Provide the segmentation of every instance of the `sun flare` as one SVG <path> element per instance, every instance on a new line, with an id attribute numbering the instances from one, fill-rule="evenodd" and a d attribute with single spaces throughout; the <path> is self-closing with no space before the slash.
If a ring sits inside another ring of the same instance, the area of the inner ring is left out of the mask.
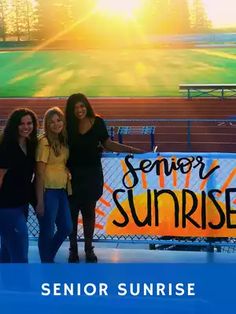
<path id="1" fill-rule="evenodd" d="M 105 13 L 108 15 L 114 15 L 119 16 L 125 18 L 132 18 L 135 16 L 135 12 L 140 8 L 142 0 L 98 0 L 97 8 L 99 12 Z"/>

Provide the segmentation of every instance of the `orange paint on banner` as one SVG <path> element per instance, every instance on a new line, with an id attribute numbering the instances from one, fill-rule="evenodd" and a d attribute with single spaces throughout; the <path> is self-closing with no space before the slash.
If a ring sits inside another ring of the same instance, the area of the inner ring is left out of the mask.
<path id="1" fill-rule="evenodd" d="M 200 190 L 203 190 L 205 187 L 210 177 L 207 178 L 203 180 L 202 181 L 201 185 L 200 186 Z M 211 165 L 209 171 L 210 171 L 218 165 L 218 161 L 216 160 L 214 160 Z"/>
<path id="2" fill-rule="evenodd" d="M 126 165 L 124 160 L 122 160 L 120 161 L 122 168 L 124 175 L 128 170 L 127 166 Z M 132 186 L 132 182 L 129 176 L 126 176 L 126 178 L 128 186 Z"/>
<path id="3" fill-rule="evenodd" d="M 147 189 L 147 182 L 146 173 L 142 172 L 141 176 L 142 180 L 142 187 L 145 189 Z"/>
<path id="4" fill-rule="evenodd" d="M 100 202 L 107 207 L 110 207 L 111 206 L 110 202 L 109 202 L 102 197 L 99 199 Z"/>
<path id="5" fill-rule="evenodd" d="M 189 221 L 187 219 L 187 224 L 184 228 L 181 223 L 183 218 L 182 209 L 182 191 L 178 190 L 173 190 L 177 198 L 180 210 L 178 216 L 179 224 L 176 228 L 175 223 L 175 208 L 173 199 L 170 195 L 164 194 L 159 197 L 158 202 L 158 225 L 155 224 L 155 219 L 157 214 L 154 205 L 154 201 L 151 205 L 151 223 L 143 226 L 137 226 L 133 217 L 128 199 L 120 203 L 127 216 L 128 222 L 123 226 L 118 226 L 114 224 L 114 221 L 121 223 L 124 222 L 124 217 L 116 206 L 109 214 L 105 228 L 106 234 L 111 236 L 118 235 L 116 236 L 140 235 L 163 236 L 197 237 L 236 237 L 236 230 L 231 228 L 227 228 L 226 221 L 220 229 L 213 229 L 208 225 L 209 221 L 215 225 L 219 224 L 219 212 L 210 199 L 206 196 L 206 212 L 207 222 L 205 228 L 198 228 Z M 144 221 L 147 216 L 147 197 L 146 192 L 141 194 L 134 196 L 134 202 L 137 212 L 136 212 L 140 221 Z M 202 201 L 201 194 L 195 193 L 197 200 L 197 208 L 190 217 L 200 225 L 202 224 Z M 186 212 L 190 211 L 193 203 L 191 196 L 187 194 L 186 203 Z M 225 215 L 226 212 L 226 205 L 219 200 L 218 203 L 221 207 Z M 235 215 L 231 215 L 231 223 L 236 225 L 236 219 Z"/>
<path id="6" fill-rule="evenodd" d="M 104 188 L 109 192 L 112 194 L 114 191 L 108 184 L 104 183 Z"/>
<path id="7" fill-rule="evenodd" d="M 95 211 L 96 209 L 96 213 L 100 216 L 105 217 L 106 216 L 105 212 L 100 209 L 101 208 L 96 208 Z"/>
<path id="8" fill-rule="evenodd" d="M 100 224 L 96 223 L 95 226 L 96 229 L 103 230 L 105 228 Z"/>
<path id="9" fill-rule="evenodd" d="M 159 182 L 159 186 L 162 188 L 164 188 L 165 184 L 164 177 L 164 168 L 162 163 L 160 163 L 160 169 Z M 158 160 L 161 160 L 162 158 L 163 157 L 158 157 Z"/>
<path id="10" fill-rule="evenodd" d="M 173 180 L 173 187 L 176 187 L 177 185 L 177 171 L 175 170 L 174 169 L 172 174 Z M 176 164 L 176 157 L 173 157 L 173 160 Z"/>
<path id="11" fill-rule="evenodd" d="M 236 174 L 236 168 L 234 168 L 228 177 L 223 185 L 220 190 L 221 190 L 221 193 L 225 192 L 225 191 L 235 176 Z M 220 193 L 219 193 L 216 195 L 220 197 Z"/>
<path id="12" fill-rule="evenodd" d="M 185 188 L 188 188 L 190 184 L 190 180 L 192 172 L 193 171 L 189 171 L 186 175 L 185 184 Z"/>

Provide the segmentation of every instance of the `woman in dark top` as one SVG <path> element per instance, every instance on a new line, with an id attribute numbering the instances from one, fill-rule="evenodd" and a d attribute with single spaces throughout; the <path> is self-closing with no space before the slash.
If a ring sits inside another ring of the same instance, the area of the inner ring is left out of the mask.
<path id="1" fill-rule="evenodd" d="M 72 177 L 72 194 L 70 197 L 70 205 L 73 224 L 73 231 L 70 237 L 70 249 L 69 262 L 74 263 L 79 261 L 77 242 L 77 224 L 79 211 L 81 210 L 83 220 L 83 224 L 85 244 L 86 261 L 96 263 L 97 258 L 93 250 L 92 243 L 95 225 L 95 209 L 96 203 L 103 193 L 103 174 L 101 162 L 101 155 L 103 147 L 108 150 L 117 152 L 142 153 L 142 151 L 133 147 L 124 145 L 111 141 L 110 139 L 103 119 L 95 114 L 87 98 L 83 94 L 79 93 L 70 96 L 67 101 L 65 113 L 67 125 L 68 139 L 70 154 L 68 164 Z"/>
<path id="2" fill-rule="evenodd" d="M 32 190 L 31 187 L 35 164 L 35 151 L 37 143 L 37 120 L 35 115 L 30 109 L 16 109 L 10 116 L 7 122 L 0 144 L 0 225 L 1 247 L 0 261 L 4 263 L 28 263 L 28 233 L 25 213 L 28 207 Z"/>

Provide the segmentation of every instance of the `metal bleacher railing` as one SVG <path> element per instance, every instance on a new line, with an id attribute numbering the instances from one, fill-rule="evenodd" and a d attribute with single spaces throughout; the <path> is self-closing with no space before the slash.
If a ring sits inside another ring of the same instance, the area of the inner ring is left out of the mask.
<path id="1" fill-rule="evenodd" d="M 130 126 L 109 126 L 107 127 L 109 135 L 110 135 L 112 140 L 116 139 L 115 138 L 116 133 L 117 134 L 119 143 L 123 143 L 124 141 L 124 137 L 128 135 L 139 136 L 144 135 L 149 137 L 149 145 L 151 152 L 155 146 L 155 131 L 156 127 L 154 126 L 132 126 L 128 125 Z"/>
<path id="2" fill-rule="evenodd" d="M 235 97 L 236 95 L 236 84 L 180 84 L 178 89 L 182 92 L 186 92 L 187 99 L 191 99 L 195 97 L 216 97 L 222 99 Z"/>
<path id="3" fill-rule="evenodd" d="M 140 145 L 152 151 L 157 144 L 160 151 L 188 151 L 186 152 L 202 151 L 235 152 L 236 145 L 235 141 L 236 129 L 236 118 L 230 119 L 144 119 L 135 119 L 131 120 L 127 119 L 122 119 L 118 120 L 114 119 L 106 121 L 111 138 L 120 142 L 120 143 L 124 143 Z"/>

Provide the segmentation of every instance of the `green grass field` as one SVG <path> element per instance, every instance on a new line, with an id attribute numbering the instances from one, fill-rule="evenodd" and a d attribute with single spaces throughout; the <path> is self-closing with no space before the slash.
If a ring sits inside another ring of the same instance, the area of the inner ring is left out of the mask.
<path id="1" fill-rule="evenodd" d="M 178 85 L 182 83 L 236 83 L 236 48 L 226 48 L 218 49 L 210 48 L 208 49 L 146 49 L 134 50 L 130 49 L 116 50 L 93 50 L 71 51 L 0 51 L 0 97 L 47 96 L 65 96 L 75 92 L 80 91 L 89 96 L 180 96 Z"/>

